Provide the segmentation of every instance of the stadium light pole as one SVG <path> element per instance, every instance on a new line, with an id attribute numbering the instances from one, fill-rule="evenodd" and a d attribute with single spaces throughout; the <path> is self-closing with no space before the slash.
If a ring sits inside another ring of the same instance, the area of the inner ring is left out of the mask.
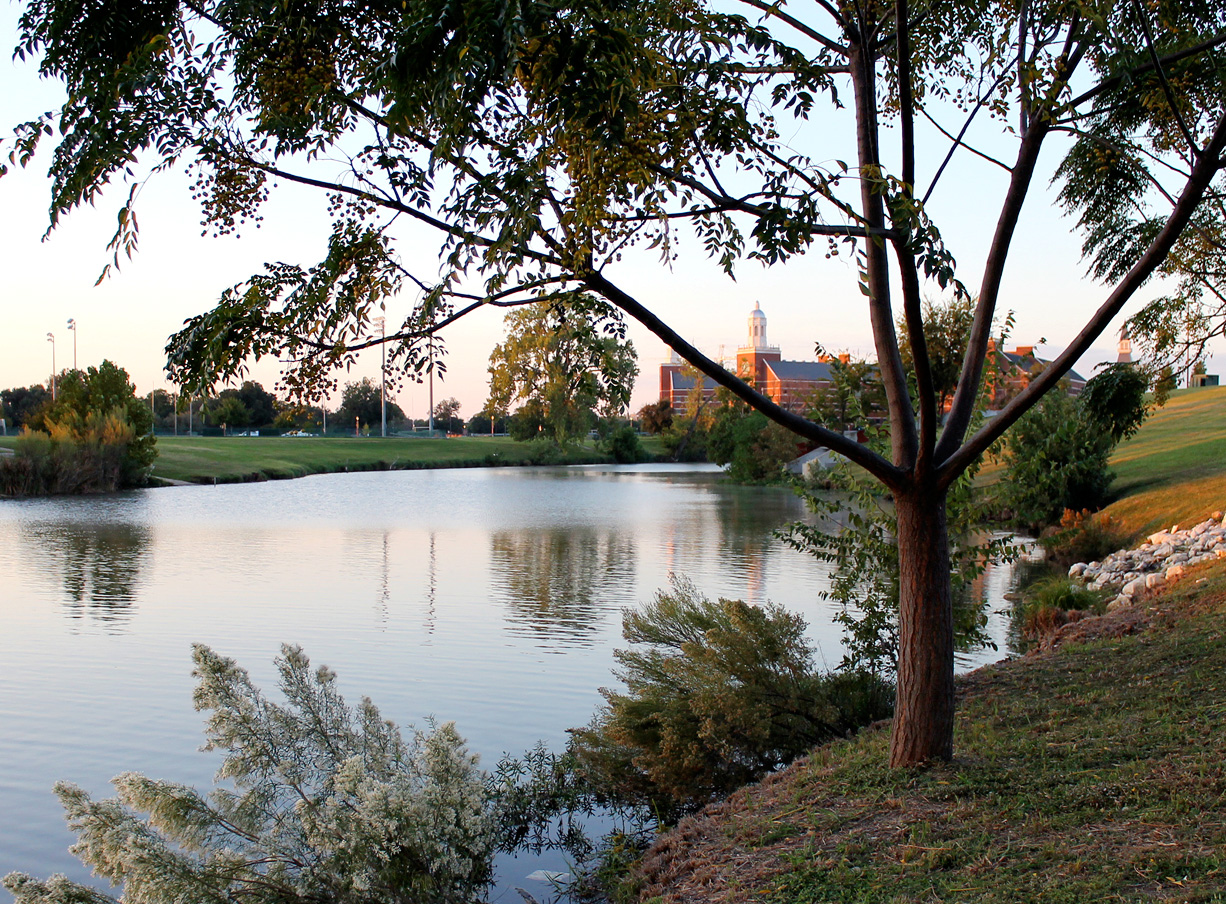
<path id="1" fill-rule="evenodd" d="M 380 328 L 383 341 L 380 346 L 381 350 L 381 380 L 380 384 L 381 402 L 381 436 L 386 438 L 386 346 L 385 342 L 386 334 L 386 320 L 384 316 L 374 318 L 374 323 Z"/>
<path id="2" fill-rule="evenodd" d="M 67 322 L 67 329 L 73 332 L 73 368 L 75 372 L 77 369 L 77 324 L 74 318 L 69 318 Z"/>
<path id="3" fill-rule="evenodd" d="M 52 356 L 52 391 L 53 401 L 55 401 L 57 396 L 56 363 L 55 358 L 55 338 L 53 332 L 47 332 L 47 341 L 51 344 Z"/>

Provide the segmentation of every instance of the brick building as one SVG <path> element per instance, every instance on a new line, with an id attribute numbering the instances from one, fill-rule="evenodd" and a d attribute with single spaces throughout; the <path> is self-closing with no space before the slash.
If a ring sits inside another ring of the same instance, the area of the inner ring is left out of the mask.
<path id="1" fill-rule="evenodd" d="M 831 365 L 829 361 L 783 361 L 779 347 L 770 345 L 767 336 L 767 319 L 757 303 L 749 316 L 747 343 L 736 350 L 735 372 L 784 408 L 799 410 L 814 391 L 831 386 Z M 660 399 L 669 402 L 675 410 L 684 408 L 688 396 L 695 386 L 695 379 L 682 373 L 683 363 L 674 355 L 673 359 L 660 367 Z M 714 396 L 717 384 L 703 376 L 703 395 L 707 400 Z"/>

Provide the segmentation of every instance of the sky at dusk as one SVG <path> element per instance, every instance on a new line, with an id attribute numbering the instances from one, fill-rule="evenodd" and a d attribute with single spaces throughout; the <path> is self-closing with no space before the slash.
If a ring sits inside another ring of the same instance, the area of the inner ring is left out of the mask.
<path id="1" fill-rule="evenodd" d="M 52 346 L 45 334 L 54 333 L 57 368 L 73 366 L 73 334 L 65 328 L 69 317 L 78 321 L 76 360 L 82 367 L 109 358 L 127 369 L 140 392 L 169 387 L 163 374 L 165 340 L 188 317 L 211 308 L 222 291 L 261 269 L 266 260 L 312 265 L 322 256 L 329 227 L 324 194 L 290 184 L 275 187 L 261 228 L 242 228 L 239 236 L 201 237 L 200 210 L 190 197 L 190 179 L 182 171 L 160 175 L 144 188 L 136 206 L 141 228 L 139 253 L 99 286 L 93 284 L 109 258 L 105 248 L 128 188 L 117 183 L 93 207 L 75 211 L 46 240 L 49 153 L 42 153 L 27 170 L 14 169 L 0 183 L 0 388 L 46 381 L 51 370 Z M 768 317 L 768 339 L 781 347 L 785 359 L 812 360 L 817 341 L 830 350 L 872 356 L 870 327 L 851 258 L 825 260 L 823 244 L 805 257 L 771 269 L 746 261 L 733 282 L 705 259 L 700 245 L 691 241 L 681 246 L 681 258 L 668 267 L 651 253 L 631 254 L 609 275 L 711 356 L 745 343 L 747 317 L 757 301 Z M 1012 338 L 1020 345 L 1047 340 L 1038 353 L 1051 358 L 1072 339 L 1107 292 L 1084 276 L 1079 240 L 1053 205 L 1054 191 L 1046 187 L 1060 147 L 1053 141 L 1026 208 L 1009 261 L 1000 307 L 1016 313 Z M 934 194 L 929 209 L 959 263 L 959 277 L 975 288 L 1004 187 L 1003 172 L 964 153 Z M 455 395 L 465 416 L 478 412 L 487 398 L 489 353 L 502 336 L 502 312 L 483 309 L 446 331 L 448 374 L 435 386 L 435 399 Z M 7 50 L 0 58 L 0 131 L 60 105 L 62 88 L 38 79 L 35 65 L 12 60 Z M 655 399 L 658 367 L 670 356 L 666 346 L 634 322 L 628 332 L 639 354 L 640 374 L 631 409 Z M 437 257 L 438 238 L 406 229 L 397 245 L 406 262 L 428 271 Z M 1096 363 L 1114 359 L 1118 321 L 1077 367 L 1087 377 Z M 396 399 L 409 414 L 425 417 L 427 389 L 406 384 Z M 796 143 L 811 148 L 842 122 L 837 117 L 797 130 Z M 9 49 L 16 43 L 17 5 L 0 3 L 0 41 Z M 272 389 L 280 369 L 267 359 L 251 366 L 251 377 Z M 378 352 L 371 351 L 340 382 L 378 374 Z M 389 325 L 407 314 L 415 299 L 408 295 L 388 302 Z M 921 185 L 937 166 L 943 147 L 919 159 Z M 1160 290 L 1152 285 L 1125 312 L 1130 313 Z M 999 153 L 1008 153 L 1008 139 L 990 138 Z M 829 157 L 850 159 L 849 149 L 834 147 Z"/>

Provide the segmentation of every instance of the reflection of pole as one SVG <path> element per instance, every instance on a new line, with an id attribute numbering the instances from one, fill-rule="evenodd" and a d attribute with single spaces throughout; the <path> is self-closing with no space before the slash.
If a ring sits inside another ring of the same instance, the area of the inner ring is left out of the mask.
<path id="1" fill-rule="evenodd" d="M 436 541 L 435 533 L 431 531 L 429 539 L 428 579 L 427 598 L 428 602 L 426 628 L 428 634 L 434 634 L 437 581 L 437 562 L 435 541 Z"/>
<path id="2" fill-rule="evenodd" d="M 432 358 L 433 350 L 431 337 L 429 349 L 429 430 L 432 437 L 434 430 L 434 426 L 433 377 L 434 375 L 432 363 Z"/>

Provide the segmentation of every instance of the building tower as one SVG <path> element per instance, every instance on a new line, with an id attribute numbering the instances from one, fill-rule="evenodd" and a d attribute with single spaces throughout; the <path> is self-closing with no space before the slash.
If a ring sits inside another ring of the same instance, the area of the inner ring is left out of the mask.
<path id="1" fill-rule="evenodd" d="M 1127 322 L 1121 327 L 1119 336 L 1117 363 L 1133 363 L 1131 341 L 1130 334 Z"/>
<path id="2" fill-rule="evenodd" d="M 766 376 L 766 362 L 771 361 L 778 362 L 781 358 L 781 349 L 769 345 L 767 339 L 767 319 L 757 302 L 748 319 L 748 340 L 746 345 L 737 350 L 737 375 L 752 382 L 760 389 L 765 388 Z"/>

